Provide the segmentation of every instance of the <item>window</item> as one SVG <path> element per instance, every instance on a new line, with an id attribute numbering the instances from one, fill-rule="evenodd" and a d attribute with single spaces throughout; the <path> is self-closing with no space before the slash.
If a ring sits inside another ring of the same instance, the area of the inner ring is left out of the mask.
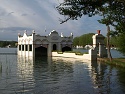
<path id="1" fill-rule="evenodd" d="M 32 51 L 32 45 L 29 45 L 29 51 Z"/>
<path id="2" fill-rule="evenodd" d="M 22 51 L 24 51 L 24 45 L 22 45 Z"/>
<path id="3" fill-rule="evenodd" d="M 21 51 L 21 45 L 19 45 L 19 51 Z"/>

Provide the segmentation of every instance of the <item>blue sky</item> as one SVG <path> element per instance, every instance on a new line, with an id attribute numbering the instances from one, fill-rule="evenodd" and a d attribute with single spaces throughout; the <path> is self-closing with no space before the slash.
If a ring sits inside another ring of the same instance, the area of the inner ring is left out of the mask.
<path id="1" fill-rule="evenodd" d="M 48 35 L 50 31 L 55 30 L 60 34 L 61 32 L 65 35 L 63 36 L 69 36 L 71 32 L 72 34 L 73 32 L 74 37 L 79 36 L 83 34 L 90 33 L 96 33 L 96 30 L 101 30 L 102 35 L 106 35 L 106 29 L 105 25 L 103 25 L 99 24 L 97 20 L 101 18 L 97 16 L 93 17 L 91 17 L 83 16 L 83 17 L 73 21 L 71 20 L 63 24 L 60 24 L 59 18 L 63 19 L 63 16 L 60 15 L 55 8 L 59 3 L 60 2 L 64 1 L 62 0 L 0 0 L 1 4 L 0 2 L 0 40 L 17 40 L 17 36 L 19 32 L 20 33 L 23 34 L 25 29 L 28 32 L 26 33 L 31 34 L 33 29 L 34 30 L 37 31 L 35 32 L 41 35 Z M 45 31 L 46 28 L 46 33 Z"/>

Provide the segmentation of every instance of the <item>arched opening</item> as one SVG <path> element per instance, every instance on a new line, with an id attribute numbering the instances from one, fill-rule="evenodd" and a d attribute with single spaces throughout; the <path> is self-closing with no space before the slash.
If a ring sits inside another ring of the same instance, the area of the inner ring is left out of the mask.
<path id="1" fill-rule="evenodd" d="M 67 46 L 66 46 L 62 48 L 62 52 L 69 51 L 71 51 L 71 48 Z"/>
<path id="2" fill-rule="evenodd" d="M 35 55 L 36 57 L 47 56 L 47 48 L 46 48 L 42 46 L 35 48 Z"/>
<path id="3" fill-rule="evenodd" d="M 55 43 L 53 46 L 53 51 L 56 51 L 57 49 L 57 47 Z"/>

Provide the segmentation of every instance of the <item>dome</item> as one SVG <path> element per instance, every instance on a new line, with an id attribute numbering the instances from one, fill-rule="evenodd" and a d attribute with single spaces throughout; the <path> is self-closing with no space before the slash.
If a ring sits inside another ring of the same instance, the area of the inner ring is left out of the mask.
<path id="1" fill-rule="evenodd" d="M 55 30 L 52 30 L 51 33 L 57 34 L 59 33 Z"/>
<path id="2" fill-rule="evenodd" d="M 58 32 L 54 30 L 52 30 L 49 35 L 53 34 L 52 35 L 54 34 L 55 36 L 55 34 L 58 35 Z"/>

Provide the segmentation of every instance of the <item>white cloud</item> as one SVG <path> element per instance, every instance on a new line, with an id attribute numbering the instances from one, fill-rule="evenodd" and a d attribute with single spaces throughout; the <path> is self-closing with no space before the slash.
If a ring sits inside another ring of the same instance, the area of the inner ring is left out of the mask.
<path id="1" fill-rule="evenodd" d="M 59 33 L 63 32 L 63 34 L 67 36 L 72 32 L 74 33 L 74 36 L 82 35 L 82 34 L 91 32 L 95 32 L 96 29 L 105 29 L 95 21 L 98 19 L 92 18 L 91 19 L 85 16 L 84 16 L 80 19 L 76 21 L 69 21 L 63 24 L 60 24 L 59 19 L 60 18 L 64 19 L 62 18 L 64 17 L 60 15 L 55 8 L 58 4 L 62 2 L 64 0 L 0 0 L 0 28 L 4 30 L 4 32 L 1 32 L 0 33 L 0 40 L 6 38 L 1 36 L 3 36 L 3 35 L 10 34 L 10 37 L 6 37 L 9 39 L 17 39 L 17 36 L 14 36 L 17 34 L 11 34 L 12 30 L 8 30 L 8 28 L 10 29 L 14 28 L 18 29 L 14 31 L 14 33 L 23 32 L 23 29 L 28 28 L 36 30 L 36 32 L 40 34 L 49 34 L 50 31 L 54 29 L 58 31 Z M 44 32 L 45 26 L 47 30 L 47 32 L 46 33 Z M 16 27 L 20 27 L 21 28 L 16 28 Z M 1 33 L 4 34 L 2 35 L 1 34 Z"/>

